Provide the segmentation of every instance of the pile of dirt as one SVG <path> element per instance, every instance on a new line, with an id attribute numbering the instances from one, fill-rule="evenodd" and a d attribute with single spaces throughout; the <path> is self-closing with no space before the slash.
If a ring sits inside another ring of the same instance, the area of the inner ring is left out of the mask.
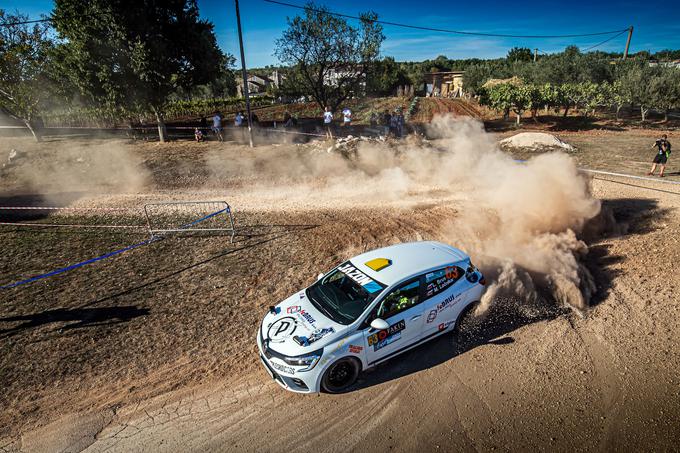
<path id="1" fill-rule="evenodd" d="M 556 151 L 571 152 L 575 151 L 575 147 L 550 134 L 535 132 L 523 132 L 504 139 L 499 142 L 502 149 L 511 151 L 519 149 L 544 152 L 547 151 Z"/>

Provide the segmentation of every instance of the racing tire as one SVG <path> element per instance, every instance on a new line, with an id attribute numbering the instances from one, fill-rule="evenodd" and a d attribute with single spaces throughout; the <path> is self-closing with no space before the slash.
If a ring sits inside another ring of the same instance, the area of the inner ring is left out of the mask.
<path id="1" fill-rule="evenodd" d="M 352 357 L 343 357 L 332 364 L 324 373 L 321 382 L 321 386 L 322 390 L 328 393 L 341 393 L 347 390 L 350 386 L 354 384 L 360 372 L 361 366 L 357 359 Z"/>
<path id="2" fill-rule="evenodd" d="M 479 302 L 473 302 L 466 307 L 460 314 L 457 319 L 453 332 L 457 343 L 463 347 L 471 345 L 478 336 L 479 324 L 479 319 L 474 314 L 475 309 L 479 306 Z"/>

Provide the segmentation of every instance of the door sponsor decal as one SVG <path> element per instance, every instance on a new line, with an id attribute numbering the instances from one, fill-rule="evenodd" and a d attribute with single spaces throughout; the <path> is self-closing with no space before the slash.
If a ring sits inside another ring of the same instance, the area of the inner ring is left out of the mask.
<path id="1" fill-rule="evenodd" d="M 401 335 L 401 331 L 405 329 L 405 321 L 402 320 L 388 327 L 390 328 L 375 333 L 367 337 L 368 345 L 373 347 L 375 352 L 376 351 L 400 339 Z"/>
<path id="2" fill-rule="evenodd" d="M 380 285 L 374 281 L 368 276 L 354 267 L 349 262 L 338 267 L 338 269 L 345 274 L 350 278 L 363 287 L 370 293 L 373 293 L 382 289 Z"/>
<path id="3" fill-rule="evenodd" d="M 315 330 L 309 337 L 303 336 L 294 336 L 293 338 L 295 342 L 302 346 L 308 346 L 312 343 L 322 338 L 327 335 L 336 332 L 332 326 L 328 328 L 324 328 Z"/>
<path id="4" fill-rule="evenodd" d="M 428 314 L 427 319 L 427 323 L 431 323 L 432 322 L 436 319 L 438 312 L 436 309 L 435 310 L 431 310 Z"/>
<path id="5" fill-rule="evenodd" d="M 430 323 L 434 322 L 437 317 L 437 315 L 447 308 L 451 307 L 457 303 L 459 298 L 461 294 L 455 294 L 450 296 L 445 299 L 441 303 L 437 304 L 436 308 L 429 312 L 426 322 Z"/>
<path id="6" fill-rule="evenodd" d="M 282 342 L 286 339 L 290 337 L 295 331 L 297 327 L 297 320 L 293 317 L 290 316 L 281 318 L 274 322 L 270 325 L 267 332 L 267 336 L 271 341 L 276 342 Z"/>
<path id="7" fill-rule="evenodd" d="M 348 349 L 350 353 L 359 354 L 363 350 L 363 346 L 353 345 L 350 344 Z"/>
<path id="8" fill-rule="evenodd" d="M 441 331 L 445 330 L 447 328 L 455 322 L 452 321 L 451 321 L 444 323 L 440 323 L 438 327 L 438 330 Z"/>

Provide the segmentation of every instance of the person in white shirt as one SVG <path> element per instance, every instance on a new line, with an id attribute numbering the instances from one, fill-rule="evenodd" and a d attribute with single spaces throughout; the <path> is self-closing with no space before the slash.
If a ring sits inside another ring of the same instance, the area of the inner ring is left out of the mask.
<path id="1" fill-rule="evenodd" d="M 351 110 L 347 107 L 346 107 L 342 110 L 343 118 L 343 125 L 346 126 L 351 126 L 352 114 Z"/>
<path id="2" fill-rule="evenodd" d="M 330 139 L 333 139 L 332 128 L 333 115 L 329 107 L 325 107 L 325 110 L 323 114 L 323 120 L 324 126 L 326 130 L 326 137 Z"/>

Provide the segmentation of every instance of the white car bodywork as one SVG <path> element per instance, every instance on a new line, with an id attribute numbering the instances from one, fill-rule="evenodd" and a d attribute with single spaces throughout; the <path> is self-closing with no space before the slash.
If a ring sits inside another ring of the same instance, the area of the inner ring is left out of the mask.
<path id="1" fill-rule="evenodd" d="M 470 263 L 470 258 L 462 251 L 439 242 L 415 242 L 400 244 L 375 250 L 356 256 L 327 273 L 318 283 L 322 285 L 325 279 L 337 275 L 336 270 L 345 274 L 335 279 L 348 277 L 360 285 L 374 297 L 357 318 L 348 324 L 332 319 L 318 300 L 310 300 L 309 295 L 314 285 L 291 296 L 270 310 L 258 330 L 257 340 L 261 360 L 272 377 L 285 388 L 295 392 L 312 393 L 321 391 L 321 382 L 327 368 L 341 358 L 350 356 L 360 360 L 362 371 L 454 328 L 459 315 L 470 304 L 480 300 L 484 287 L 483 275 Z M 387 315 L 384 319 L 390 326 L 384 330 L 376 330 L 369 325 L 378 315 L 378 311 Z M 395 308 L 395 300 L 403 303 L 401 308 Z M 406 297 L 417 292 L 418 296 Z"/>

